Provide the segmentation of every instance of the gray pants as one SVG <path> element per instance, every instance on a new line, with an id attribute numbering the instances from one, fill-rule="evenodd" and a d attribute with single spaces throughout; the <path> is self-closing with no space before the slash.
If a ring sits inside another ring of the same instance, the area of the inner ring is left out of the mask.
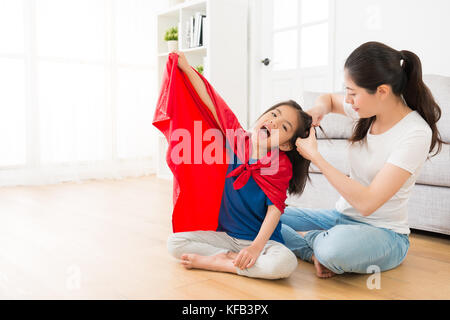
<path id="1" fill-rule="evenodd" d="M 195 231 L 191 232 L 181 232 L 172 234 L 168 239 L 167 246 L 169 251 L 175 258 L 180 259 L 181 255 L 187 253 L 193 253 L 205 256 L 210 256 L 231 251 L 237 253 L 242 249 L 251 245 L 252 241 L 239 239 L 229 236 L 226 232 L 206 231 Z M 297 259 L 293 252 L 282 244 L 273 240 L 269 240 L 263 249 L 255 264 L 250 268 L 243 270 L 236 268 L 238 274 L 248 277 L 270 279 L 279 279 L 288 277 L 297 268 Z"/>

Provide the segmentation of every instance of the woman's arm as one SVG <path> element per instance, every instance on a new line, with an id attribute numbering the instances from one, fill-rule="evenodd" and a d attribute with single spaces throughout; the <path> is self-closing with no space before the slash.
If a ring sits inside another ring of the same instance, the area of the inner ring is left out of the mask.
<path id="1" fill-rule="evenodd" d="M 270 238 L 274 231 L 281 217 L 281 213 L 278 208 L 274 205 L 269 205 L 266 216 L 262 224 L 257 236 L 249 247 L 242 249 L 234 261 L 234 265 L 242 269 L 249 268 L 253 266 L 267 242 Z"/>
<path id="2" fill-rule="evenodd" d="M 326 161 L 318 151 L 314 128 L 312 128 L 309 137 L 305 139 L 298 139 L 296 144 L 298 152 L 304 157 L 308 159 L 321 170 L 322 173 L 338 192 L 356 209 L 364 216 L 368 216 L 375 211 L 396 194 L 401 187 L 408 179 L 412 175 L 408 171 L 389 163 L 385 164 L 375 177 L 369 186 L 365 186 L 345 175 Z"/>
<path id="3" fill-rule="evenodd" d="M 369 186 L 365 186 L 347 176 L 335 168 L 330 164 L 318 153 L 312 161 L 321 171 L 333 186 L 348 202 L 364 216 L 369 216 L 395 195 L 411 175 L 411 173 L 390 163 L 386 163 L 376 176 Z"/>
<path id="4" fill-rule="evenodd" d="M 174 51 L 174 53 L 178 54 L 178 67 L 186 74 L 197 93 L 202 101 L 206 105 L 213 115 L 215 120 L 220 128 L 221 128 L 220 124 L 215 107 L 209 94 L 203 81 L 189 64 L 183 52 Z"/>
<path id="5" fill-rule="evenodd" d="M 330 113 L 345 114 L 343 106 L 343 102 L 344 96 L 337 94 L 333 94 L 329 93 L 331 94 L 326 94 L 319 96 L 315 102 L 315 106 L 305 111 L 312 116 L 313 120 L 313 126 L 319 126 L 321 121 L 326 114 Z"/>

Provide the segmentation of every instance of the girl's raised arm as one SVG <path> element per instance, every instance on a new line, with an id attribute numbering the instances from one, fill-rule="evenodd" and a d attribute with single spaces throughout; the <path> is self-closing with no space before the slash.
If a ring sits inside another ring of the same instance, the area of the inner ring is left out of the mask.
<path id="1" fill-rule="evenodd" d="M 189 64 L 184 54 L 184 53 L 178 51 L 174 51 L 178 56 L 178 67 L 186 74 L 197 93 L 203 102 L 213 114 L 214 118 L 218 125 L 222 130 L 224 132 L 220 124 L 215 107 L 203 81 Z"/>

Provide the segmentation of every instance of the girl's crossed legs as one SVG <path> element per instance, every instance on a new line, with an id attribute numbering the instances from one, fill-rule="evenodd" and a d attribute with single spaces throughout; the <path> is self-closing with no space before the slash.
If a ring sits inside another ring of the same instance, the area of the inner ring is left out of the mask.
<path id="1" fill-rule="evenodd" d="M 247 269 L 242 270 L 234 266 L 233 261 L 239 251 L 251 245 L 252 241 L 239 239 L 230 236 L 224 232 L 208 231 L 194 231 L 192 232 L 181 232 L 172 234 L 169 238 L 167 244 L 169 252 L 176 258 L 181 260 L 182 264 L 187 268 L 196 268 L 224 272 L 228 272 L 255 278 L 274 279 L 286 278 L 297 268 L 297 259 L 293 253 L 284 245 L 275 241 L 269 240 L 253 266 Z"/>

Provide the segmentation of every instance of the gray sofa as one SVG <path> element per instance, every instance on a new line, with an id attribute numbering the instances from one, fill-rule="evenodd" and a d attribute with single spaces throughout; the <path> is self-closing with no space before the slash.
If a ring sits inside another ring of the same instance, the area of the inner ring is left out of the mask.
<path id="1" fill-rule="evenodd" d="M 450 145 L 443 145 L 442 151 L 436 156 L 428 160 L 425 164 L 413 190 L 409 203 L 409 223 L 411 228 L 450 235 Z M 321 124 L 325 132 L 330 140 L 326 140 L 318 130 L 319 142 L 319 149 L 323 156 L 333 165 L 343 172 L 348 175 L 349 171 L 347 160 L 347 139 L 351 136 L 353 122 L 345 116 L 334 114 L 328 114 Z M 310 171 L 311 181 L 306 187 L 304 193 L 299 197 L 288 196 L 287 204 L 291 206 L 310 208 L 334 208 L 339 195 L 317 168 L 312 166 Z M 444 141 L 450 142 L 450 78 L 436 75 L 426 75 L 424 79 L 442 110 L 442 116 L 437 125 Z M 303 102 L 304 110 L 312 107 L 316 99 L 321 93 L 313 92 L 305 92 L 303 96 Z"/>

